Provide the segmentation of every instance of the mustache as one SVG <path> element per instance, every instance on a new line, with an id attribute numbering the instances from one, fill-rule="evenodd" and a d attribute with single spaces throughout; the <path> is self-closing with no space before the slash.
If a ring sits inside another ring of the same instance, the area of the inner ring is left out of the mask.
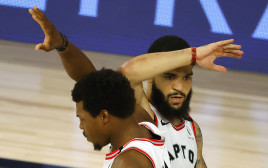
<path id="1" fill-rule="evenodd" d="M 180 95 L 184 97 L 186 97 L 186 94 L 180 91 L 176 91 L 178 92 L 171 93 L 167 95 L 168 98 L 172 96 L 175 96 Z"/>

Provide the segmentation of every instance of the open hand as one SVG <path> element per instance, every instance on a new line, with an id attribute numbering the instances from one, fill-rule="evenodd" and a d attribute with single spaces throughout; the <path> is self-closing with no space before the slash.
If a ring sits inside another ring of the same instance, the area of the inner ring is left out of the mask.
<path id="1" fill-rule="evenodd" d="M 241 45 L 239 45 L 231 44 L 235 41 L 232 39 L 228 39 L 230 40 L 225 40 L 213 43 L 203 46 L 197 48 L 197 55 L 196 64 L 203 68 L 211 70 L 213 70 L 221 72 L 225 72 L 228 70 L 223 66 L 214 64 L 214 60 L 219 57 L 223 57 L 224 56 L 236 58 L 241 58 L 243 51 L 239 50 L 241 49 Z"/>
<path id="2" fill-rule="evenodd" d="M 44 39 L 43 43 L 40 43 L 35 46 L 35 50 L 37 50 L 41 49 L 47 52 L 57 48 L 59 48 L 62 46 L 63 42 L 62 38 L 60 34 L 56 28 L 47 18 L 41 10 L 40 10 L 35 6 L 34 5 L 33 9 L 29 9 L 29 13 L 31 14 L 33 19 L 40 25 L 45 35 L 45 39 Z"/>

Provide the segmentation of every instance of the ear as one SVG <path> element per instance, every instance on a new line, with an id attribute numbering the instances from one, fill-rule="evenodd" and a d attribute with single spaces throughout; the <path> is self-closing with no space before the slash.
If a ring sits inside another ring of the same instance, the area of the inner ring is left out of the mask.
<path id="1" fill-rule="evenodd" d="M 105 125 L 109 123 L 111 119 L 111 116 L 108 111 L 104 109 L 103 111 L 102 109 L 98 117 L 100 118 L 101 122 Z"/>

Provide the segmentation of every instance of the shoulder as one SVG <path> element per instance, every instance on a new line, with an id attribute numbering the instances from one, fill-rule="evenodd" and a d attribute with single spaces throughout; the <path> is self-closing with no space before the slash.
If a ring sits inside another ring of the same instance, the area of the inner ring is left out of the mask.
<path id="1" fill-rule="evenodd" d="M 198 151 L 198 153 L 202 154 L 203 142 L 203 138 L 202 133 L 200 127 L 197 123 L 197 121 L 196 123 L 193 119 L 193 122 L 195 127 L 194 130 L 195 128 L 196 139 Z"/>
<path id="2" fill-rule="evenodd" d="M 199 126 L 195 120 L 191 121 L 194 123 L 194 127 L 196 134 L 196 136 L 197 140 L 201 138 L 202 138 L 202 134 L 200 126 Z"/>
<path id="3" fill-rule="evenodd" d="M 193 122 L 196 129 L 199 130 L 200 128 L 200 127 L 196 121 L 195 120 L 191 121 Z"/>
<path id="4" fill-rule="evenodd" d="M 113 163 L 112 168 L 126 168 L 124 167 L 133 168 L 153 168 L 153 165 L 151 161 L 143 154 L 139 152 L 134 149 L 130 149 L 132 150 L 126 151 L 118 155 L 115 159 Z"/>
<path id="5" fill-rule="evenodd" d="M 191 123 L 194 133 L 197 139 L 198 138 L 201 136 L 202 138 L 202 135 L 200 127 L 195 120 L 193 120 L 190 116 L 187 118 L 185 118 L 185 121 L 187 121 Z"/>

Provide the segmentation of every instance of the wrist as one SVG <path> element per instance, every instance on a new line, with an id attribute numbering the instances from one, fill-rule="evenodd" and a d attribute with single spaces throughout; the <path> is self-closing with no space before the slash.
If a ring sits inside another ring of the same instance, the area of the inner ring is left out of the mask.
<path id="1" fill-rule="evenodd" d="M 189 65 L 194 66 L 196 63 L 197 56 L 196 47 L 191 47 L 191 56 L 192 54 L 191 64 Z"/>
<path id="2" fill-rule="evenodd" d="M 62 45 L 59 47 L 55 49 L 58 51 L 65 51 L 68 46 L 68 40 L 66 36 L 61 33 L 60 33 L 62 41 Z"/>

